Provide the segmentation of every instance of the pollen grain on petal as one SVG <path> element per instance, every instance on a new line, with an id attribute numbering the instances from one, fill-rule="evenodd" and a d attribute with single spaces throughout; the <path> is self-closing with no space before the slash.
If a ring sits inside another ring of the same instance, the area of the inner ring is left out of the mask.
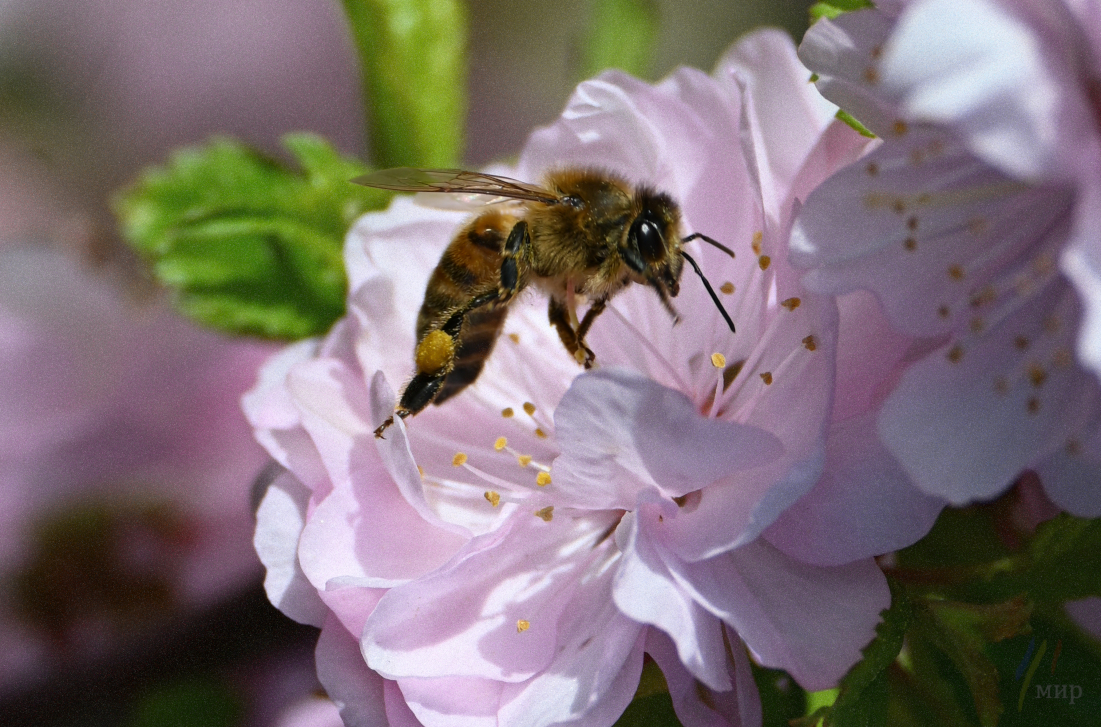
<path id="1" fill-rule="evenodd" d="M 544 471 L 540 471 L 537 475 L 536 480 L 536 484 L 541 487 L 544 487 L 550 484 L 552 480 L 550 474 Z"/>
<path id="2" fill-rule="evenodd" d="M 464 464 L 468 461 L 468 455 L 462 452 L 457 452 L 454 456 L 452 460 L 452 465 L 456 467 L 462 466 Z"/>
<path id="3" fill-rule="evenodd" d="M 760 374 L 760 377 L 765 384 L 766 385 L 771 385 L 773 382 L 773 376 L 771 372 L 765 372 Z"/>
<path id="4" fill-rule="evenodd" d="M 514 416 L 514 410 L 510 407 L 505 407 L 501 412 L 502 417 L 506 418 L 510 418 Z"/>
<path id="5" fill-rule="evenodd" d="M 532 461 L 533 457 L 530 455 L 518 455 L 518 462 L 521 467 L 526 467 L 530 465 Z"/>
<path id="6" fill-rule="evenodd" d="M 1041 365 L 1034 363 L 1028 367 L 1028 378 L 1034 388 L 1041 388 L 1047 379 L 1048 375 L 1045 369 Z"/>
<path id="7" fill-rule="evenodd" d="M 531 624 L 528 620 L 520 619 L 517 622 L 517 633 L 522 633 L 530 628 Z"/>
<path id="8" fill-rule="evenodd" d="M 550 522 L 553 518 L 553 514 L 554 506 L 548 506 L 534 512 L 535 515 L 546 522 Z"/>
<path id="9" fill-rule="evenodd" d="M 726 365 L 726 358 L 722 353 L 716 352 L 712 353 L 710 358 L 712 365 L 716 368 L 724 368 Z"/>
<path id="10" fill-rule="evenodd" d="M 735 293 L 735 287 L 733 283 L 728 281 L 723 283 L 720 287 L 720 291 L 725 294 L 729 295 Z"/>
<path id="11" fill-rule="evenodd" d="M 495 451 L 502 451 L 507 445 L 507 438 L 503 436 L 499 436 L 495 441 L 494 446 Z"/>
<path id="12" fill-rule="evenodd" d="M 758 265 L 762 271 L 767 270 L 771 263 L 771 258 L 767 255 L 760 255 L 758 259 Z"/>
<path id="13" fill-rule="evenodd" d="M 490 503 L 492 507 L 496 508 L 499 504 L 501 498 L 500 494 L 495 491 L 486 491 L 484 494 L 485 499 Z"/>
<path id="14" fill-rule="evenodd" d="M 817 338 L 813 335 L 808 335 L 802 339 L 802 343 L 808 351 L 815 351 L 817 348 Z"/>
<path id="15" fill-rule="evenodd" d="M 515 333 L 508 333 L 508 337 L 514 344 L 519 344 L 520 340 L 519 334 Z"/>
<path id="16" fill-rule="evenodd" d="M 792 297 L 787 299 L 786 299 L 780 303 L 781 306 L 790 311 L 793 311 L 801 305 L 801 299 L 797 297 Z"/>
<path id="17" fill-rule="evenodd" d="M 535 405 L 530 402 L 524 402 L 523 407 L 524 411 L 530 416 L 535 414 L 536 409 Z"/>

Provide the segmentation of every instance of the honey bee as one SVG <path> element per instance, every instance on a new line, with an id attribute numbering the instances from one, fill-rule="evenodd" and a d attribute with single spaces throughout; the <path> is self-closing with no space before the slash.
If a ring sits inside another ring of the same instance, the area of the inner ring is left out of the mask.
<path id="1" fill-rule="evenodd" d="M 694 259 L 682 249 L 689 240 L 700 239 L 734 257 L 733 251 L 701 233 L 680 237 L 680 208 L 670 196 L 645 186 L 633 187 L 616 175 L 602 170 L 567 168 L 547 174 L 543 187 L 485 173 L 457 170 L 396 168 L 373 173 L 351 180 L 361 185 L 397 191 L 480 195 L 490 206 L 465 225 L 450 243 L 430 277 L 416 323 L 415 371 L 394 413 L 373 432 L 379 439 L 396 417 L 405 418 L 423 410 L 430 402 L 442 403 L 475 381 L 501 332 L 510 301 L 531 284 L 549 297 L 548 316 L 566 349 L 586 370 L 596 359 L 584 339 L 612 296 L 634 282 L 652 288 L 676 322 L 678 316 L 669 299 L 677 296 L 684 260 L 689 261 L 733 333 L 736 327 Z M 579 322 L 575 307 L 576 296 L 584 296 L 591 304 Z"/>

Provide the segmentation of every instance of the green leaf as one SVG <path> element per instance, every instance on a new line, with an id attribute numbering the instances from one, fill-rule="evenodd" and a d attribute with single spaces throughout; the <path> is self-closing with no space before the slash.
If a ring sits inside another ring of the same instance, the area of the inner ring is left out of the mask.
<path id="1" fill-rule="evenodd" d="M 1003 708 L 1000 696 L 998 669 L 985 651 L 988 644 L 1027 632 L 1032 606 L 1022 596 L 1003 603 L 983 605 L 924 599 L 916 610 L 916 624 L 920 634 L 944 653 L 960 673 L 968 686 L 980 724 L 986 727 L 996 725 Z"/>
<path id="2" fill-rule="evenodd" d="M 834 117 L 843 122 L 865 137 L 870 138 L 876 138 L 875 134 L 864 126 L 863 124 L 850 114 L 839 108 Z"/>
<path id="3" fill-rule="evenodd" d="M 460 0 L 342 0 L 360 58 L 363 77 L 368 131 L 374 164 L 381 168 L 404 166 L 421 167 L 452 167 L 458 164 L 462 153 L 466 106 L 466 66 L 467 18 L 465 6 Z"/>
<path id="4" fill-rule="evenodd" d="M 751 661 L 752 672 L 762 702 L 763 727 L 788 727 L 791 721 L 804 715 L 807 710 L 807 694 L 786 671 L 762 667 Z"/>
<path id="5" fill-rule="evenodd" d="M 817 2 L 809 9 L 811 24 L 822 17 L 834 18 L 845 12 L 866 8 L 873 7 L 873 3 L 868 0 L 829 0 L 829 2 Z"/>
<path id="6" fill-rule="evenodd" d="M 197 676 L 159 685 L 151 689 L 139 699 L 129 723 L 130 727 L 232 727 L 240 722 L 242 710 L 240 701 L 228 687 L 211 676 Z"/>
<path id="7" fill-rule="evenodd" d="M 1032 598 L 1038 602 L 1054 603 L 1101 595 L 1101 519 L 1084 519 L 1062 514 L 1040 525 L 1029 547 L 1031 565 L 1024 584 Z"/>
<path id="8" fill-rule="evenodd" d="M 650 77 L 660 25 L 660 14 L 658 4 L 655 0 L 596 0 L 593 4 L 592 14 L 584 47 L 582 78 L 589 78 L 608 68 L 617 68 L 642 78 Z"/>
<path id="9" fill-rule="evenodd" d="M 300 172 L 227 138 L 215 138 L 202 145 L 178 150 L 165 166 L 147 169 L 133 185 L 119 193 L 113 203 L 125 239 L 151 262 L 157 278 L 173 290 L 178 309 L 202 324 L 233 333 L 294 340 L 324 332 L 343 314 L 346 284 L 341 250 L 346 231 L 358 215 L 386 204 L 388 194 L 348 183 L 349 179 L 367 171 L 361 163 L 340 156 L 327 142 L 311 134 L 288 135 L 283 142 L 301 167 Z"/>

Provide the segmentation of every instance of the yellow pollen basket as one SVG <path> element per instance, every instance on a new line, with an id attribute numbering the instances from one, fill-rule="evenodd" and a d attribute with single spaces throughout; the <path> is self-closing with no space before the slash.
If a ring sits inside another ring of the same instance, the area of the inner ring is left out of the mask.
<path id="1" fill-rule="evenodd" d="M 430 375 L 436 374 L 451 365 L 455 352 L 455 343 L 453 338 L 441 330 L 436 330 L 427 334 L 417 347 L 415 357 L 416 368 L 419 373 Z"/>

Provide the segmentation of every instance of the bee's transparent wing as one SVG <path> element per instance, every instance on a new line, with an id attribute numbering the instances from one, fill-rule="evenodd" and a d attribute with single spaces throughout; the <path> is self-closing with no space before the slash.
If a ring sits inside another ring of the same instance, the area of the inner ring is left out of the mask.
<path id="1" fill-rule="evenodd" d="M 540 202 L 548 204 L 557 204 L 561 200 L 557 193 L 539 186 L 492 174 L 454 169 L 426 169 L 402 167 L 378 171 L 355 178 L 352 182 L 366 186 L 396 191 L 448 193 L 469 196 L 484 195 L 484 205 L 509 199 Z"/>

